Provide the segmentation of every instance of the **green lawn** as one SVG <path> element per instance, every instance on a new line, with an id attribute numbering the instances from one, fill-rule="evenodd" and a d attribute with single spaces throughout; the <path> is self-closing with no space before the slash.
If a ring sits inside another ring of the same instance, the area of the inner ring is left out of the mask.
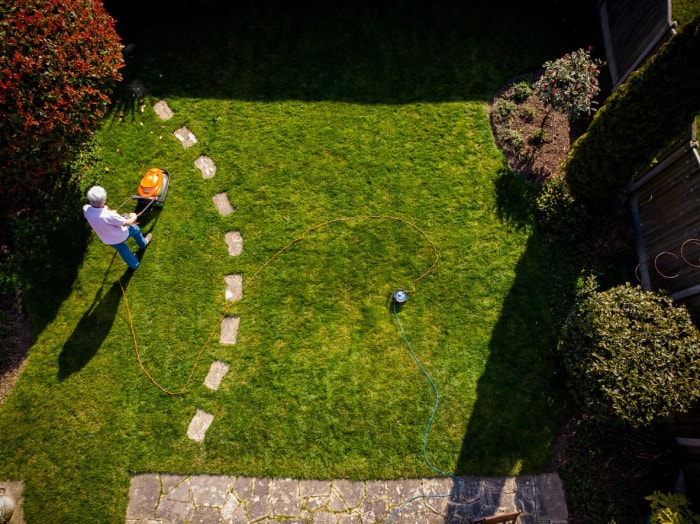
<path id="1" fill-rule="evenodd" d="M 440 390 L 440 406 L 427 443 L 431 463 L 456 474 L 499 475 L 546 471 L 551 443 L 567 405 L 552 353 L 557 339 L 551 309 L 571 282 L 533 232 L 530 204 L 536 190 L 508 170 L 492 139 L 487 101 L 505 81 L 569 49 L 558 13 L 456 5 L 387 7 L 360 4 L 336 10 L 312 4 L 299 9 L 235 5 L 220 13 L 189 13 L 189 24 L 157 25 L 147 8 L 128 29 L 138 45 L 126 77 L 139 77 L 150 90 L 143 109 L 123 98 L 97 135 L 103 153 L 99 170 L 114 207 L 135 190 L 144 171 L 155 165 L 171 172 L 171 188 L 164 209 L 145 215 L 141 226 L 155 237 L 134 277 L 124 276 L 126 265 L 87 231 L 80 215 L 32 261 L 33 279 L 25 294 L 36 332 L 25 371 L 1 409 L 0 478 L 24 480 L 27 522 L 124 522 L 130 475 L 145 472 L 203 473 L 284 477 L 364 479 L 433 476 L 422 457 L 422 437 L 433 403 L 432 391 L 408 351 L 389 306 L 390 292 L 407 288 L 434 263 L 431 239 L 440 255 L 437 267 L 420 281 L 399 315 L 409 341 Z M 335 218 L 370 215 L 396 216 L 421 228 L 427 237 L 399 220 L 359 218 L 320 227 L 275 259 L 247 285 L 242 301 L 226 307 L 224 274 L 241 274 L 246 283 L 278 250 L 314 226 Z M 205 344 L 225 311 L 241 318 L 237 345 Z M 119 277 L 126 291 L 142 363 L 162 388 L 183 389 L 201 350 L 201 358 L 184 395 L 166 395 L 146 377 L 137 361 Z M 189 440 L 185 432 L 197 408 L 216 415 L 202 445 Z M 232 367 L 217 392 L 201 384 L 212 360 L 223 359 Z M 215 159 L 217 176 L 205 181 L 192 163 L 202 153 Z M 226 190 L 236 213 L 221 218 L 213 206 L 212 195 Z M 240 230 L 245 248 L 239 257 L 228 257 L 224 234 Z M 195 133 L 199 143 L 185 150 L 171 133 L 184 124 Z M 176 117 L 162 123 L 150 108 L 159 98 L 166 98 Z"/>

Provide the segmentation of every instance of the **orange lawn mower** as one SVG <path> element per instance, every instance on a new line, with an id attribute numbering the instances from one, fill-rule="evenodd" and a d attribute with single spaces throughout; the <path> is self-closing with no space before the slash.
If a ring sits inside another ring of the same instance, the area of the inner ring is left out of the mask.
<path id="1" fill-rule="evenodd" d="M 128 198 L 119 206 L 118 210 L 130 200 L 137 200 L 137 205 L 136 213 L 139 217 L 152 206 L 157 207 L 162 207 L 165 201 L 168 191 L 170 176 L 166 170 L 154 167 L 149 169 L 143 177 L 138 188 L 138 194 L 132 195 Z"/>

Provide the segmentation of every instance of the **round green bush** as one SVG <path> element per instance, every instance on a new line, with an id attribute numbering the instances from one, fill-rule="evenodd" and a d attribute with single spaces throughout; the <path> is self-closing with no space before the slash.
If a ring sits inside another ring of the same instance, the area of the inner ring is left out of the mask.
<path id="1" fill-rule="evenodd" d="M 646 425 L 672 414 L 686 411 L 700 396 L 700 335 L 685 307 L 675 305 L 672 298 L 626 284 L 598 293 L 588 281 L 563 329 L 560 346 L 573 395 L 589 414 L 603 419 L 620 421 L 633 426 Z"/>

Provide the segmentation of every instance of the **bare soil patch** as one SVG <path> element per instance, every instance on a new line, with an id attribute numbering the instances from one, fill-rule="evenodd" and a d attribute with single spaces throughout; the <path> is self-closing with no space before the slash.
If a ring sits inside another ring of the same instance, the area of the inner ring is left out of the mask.
<path id="1" fill-rule="evenodd" d="M 511 169 L 528 179 L 540 185 L 550 179 L 562 176 L 562 166 L 575 140 L 583 134 L 589 122 L 584 118 L 572 124 L 564 114 L 545 107 L 536 95 L 532 86 L 543 71 L 539 71 L 518 78 L 505 86 L 497 93 L 489 107 L 489 112 L 494 136 L 497 144 L 504 154 Z"/>
<path id="2" fill-rule="evenodd" d="M 0 300 L 0 404 L 2 404 L 16 382 L 24 366 L 31 341 L 30 327 L 28 319 L 22 310 L 20 296 L 14 297 L 2 296 Z"/>

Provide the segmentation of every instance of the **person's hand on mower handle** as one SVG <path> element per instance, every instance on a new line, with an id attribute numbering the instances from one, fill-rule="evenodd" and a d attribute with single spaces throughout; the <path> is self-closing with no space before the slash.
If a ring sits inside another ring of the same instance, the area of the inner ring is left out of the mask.
<path id="1" fill-rule="evenodd" d="M 138 218 L 138 215 L 134 212 L 124 215 L 126 219 L 125 226 L 129 226 L 135 224 Z"/>

